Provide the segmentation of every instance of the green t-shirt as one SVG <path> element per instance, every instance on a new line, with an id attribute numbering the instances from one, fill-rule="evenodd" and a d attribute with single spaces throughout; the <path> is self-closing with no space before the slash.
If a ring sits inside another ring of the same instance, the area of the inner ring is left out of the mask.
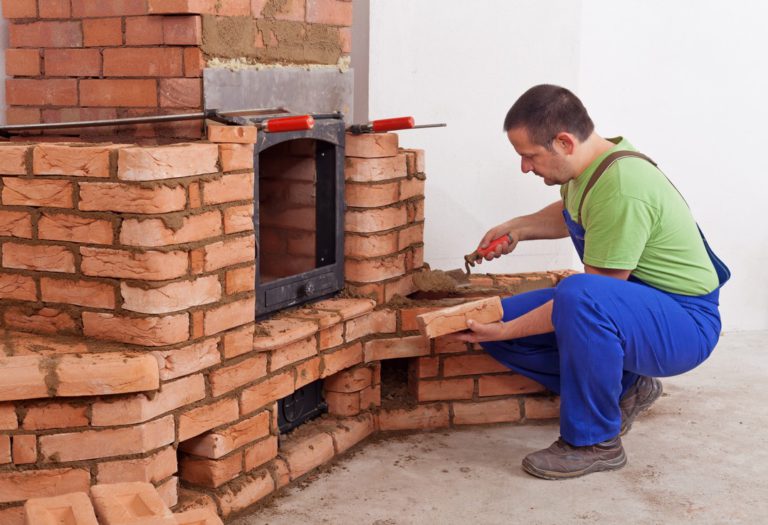
<path id="1" fill-rule="evenodd" d="M 704 295 L 714 290 L 719 284 L 716 272 L 710 260 L 689 208 L 682 197 L 661 171 L 645 160 L 637 158 L 623 158 L 611 165 L 588 193 L 583 205 L 581 221 L 586 231 L 583 263 L 600 268 L 632 270 L 633 275 L 650 285 L 668 292 L 692 296 Z M 615 151 L 636 149 L 626 140 L 620 137 L 612 140 L 616 145 L 591 163 L 584 172 L 560 188 L 566 207 L 573 220 L 577 220 L 578 208 L 583 192 L 596 168 L 605 157 Z"/>

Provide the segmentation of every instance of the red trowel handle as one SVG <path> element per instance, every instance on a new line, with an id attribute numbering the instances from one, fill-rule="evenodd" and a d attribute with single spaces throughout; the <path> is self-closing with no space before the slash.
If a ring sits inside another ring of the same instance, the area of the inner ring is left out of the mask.
<path id="1" fill-rule="evenodd" d="M 414 118 L 410 116 L 406 117 L 391 118 L 375 120 L 370 123 L 372 131 L 377 133 L 405 129 L 413 128 L 415 124 Z"/>
<path id="2" fill-rule="evenodd" d="M 510 234 L 506 234 L 503 236 L 498 238 L 491 241 L 489 245 L 485 248 L 478 248 L 476 252 L 478 256 L 483 257 L 492 252 L 500 245 L 504 244 L 508 244 L 512 242 L 512 238 Z"/>
<path id="3" fill-rule="evenodd" d="M 269 119 L 262 123 L 262 130 L 268 132 L 287 132 L 294 131 L 309 130 L 313 128 L 315 123 L 314 118 L 310 115 L 303 115 L 301 116 L 295 116 Z"/>

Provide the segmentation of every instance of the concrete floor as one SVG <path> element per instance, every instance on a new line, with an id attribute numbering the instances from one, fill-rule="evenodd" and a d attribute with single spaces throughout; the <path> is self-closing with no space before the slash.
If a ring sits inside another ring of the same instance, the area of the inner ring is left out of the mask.
<path id="1" fill-rule="evenodd" d="M 453 524 L 606 524 L 629 523 L 656 524 L 694 523 L 699 524 L 768 523 L 768 332 L 744 332 L 725 335 L 711 358 L 696 370 L 682 376 L 664 380 L 665 395 L 639 419 L 623 441 L 630 461 L 623 470 L 566 481 L 544 481 L 527 476 L 519 466 L 524 454 L 549 445 L 558 435 L 557 424 L 517 426 L 503 425 L 400 436 L 364 444 L 304 485 L 290 488 L 264 508 L 232 522 L 237 525 L 355 524 L 370 525 Z"/>

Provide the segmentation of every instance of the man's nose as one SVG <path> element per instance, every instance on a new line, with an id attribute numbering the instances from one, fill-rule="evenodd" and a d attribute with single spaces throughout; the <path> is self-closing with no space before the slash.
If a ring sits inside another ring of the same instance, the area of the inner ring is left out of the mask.
<path id="1" fill-rule="evenodd" d="M 521 159 L 521 170 L 523 173 L 527 173 L 531 171 L 532 171 L 533 168 L 531 163 L 525 159 Z"/>

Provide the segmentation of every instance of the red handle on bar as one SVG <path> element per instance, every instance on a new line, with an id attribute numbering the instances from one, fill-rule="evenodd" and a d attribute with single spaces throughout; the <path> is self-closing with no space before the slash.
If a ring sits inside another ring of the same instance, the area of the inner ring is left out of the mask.
<path id="1" fill-rule="evenodd" d="M 478 248 L 477 253 L 480 257 L 484 257 L 489 253 L 495 250 L 496 247 L 502 244 L 507 244 L 511 242 L 509 234 L 503 236 L 493 240 L 486 248 Z"/>
<path id="2" fill-rule="evenodd" d="M 383 132 L 413 128 L 415 124 L 414 118 L 410 116 L 408 117 L 402 117 L 385 119 L 375 120 L 371 122 L 372 132 Z"/>
<path id="3" fill-rule="evenodd" d="M 263 123 L 263 129 L 267 132 L 288 132 L 293 131 L 308 130 L 313 128 L 315 123 L 314 118 L 310 115 L 304 115 L 300 116 L 296 116 L 277 118 L 268 120 Z"/>

